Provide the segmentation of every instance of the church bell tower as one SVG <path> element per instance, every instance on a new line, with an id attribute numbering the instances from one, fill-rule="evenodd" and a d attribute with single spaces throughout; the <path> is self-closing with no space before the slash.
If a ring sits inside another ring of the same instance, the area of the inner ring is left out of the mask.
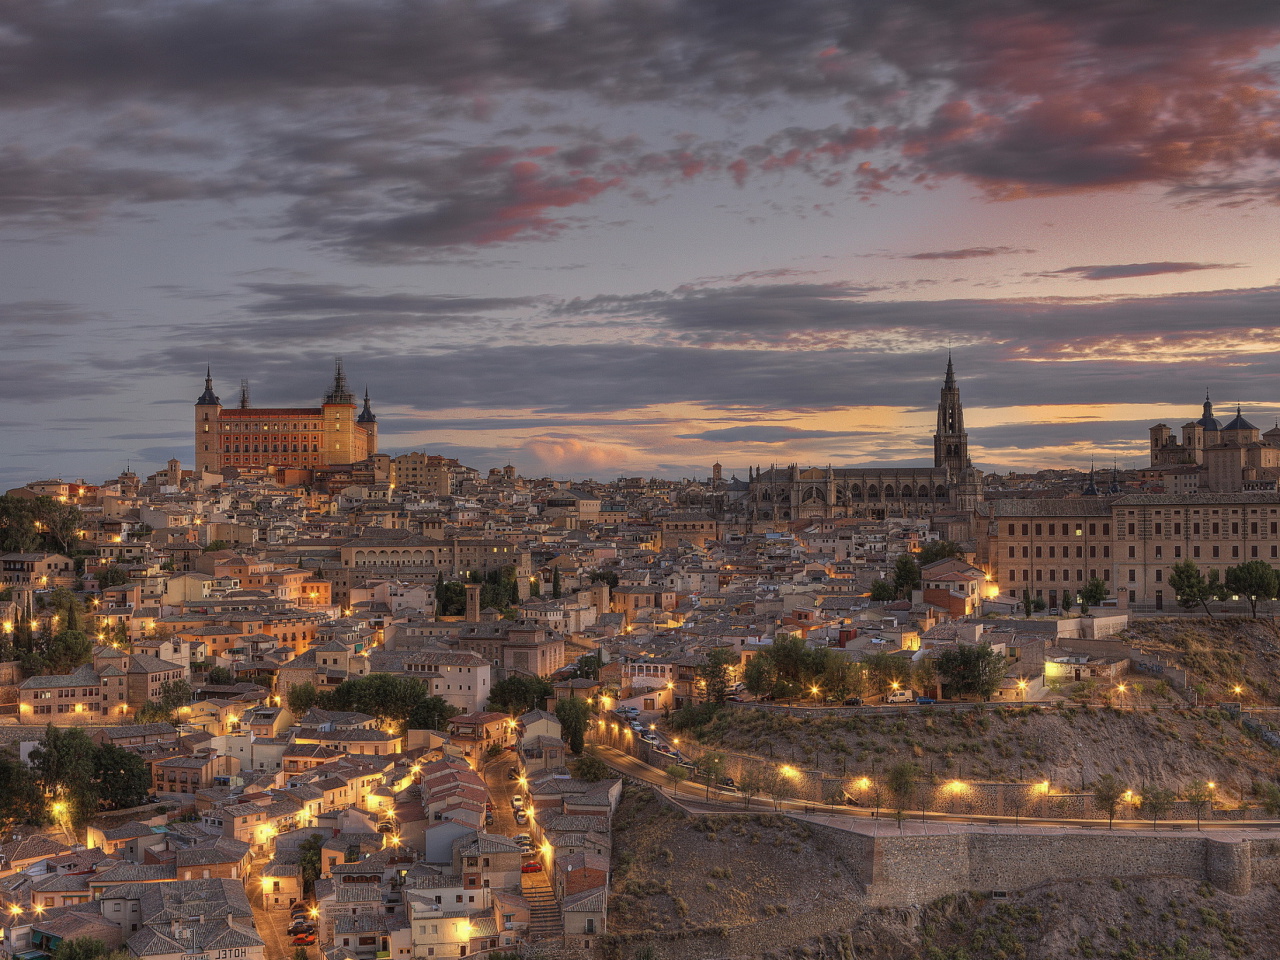
<path id="1" fill-rule="evenodd" d="M 938 408 L 937 425 L 934 437 L 935 468 L 947 467 L 954 478 L 969 465 L 967 438 L 963 422 L 963 413 L 959 390 L 956 381 L 951 357 L 949 352 L 944 383 Z"/>

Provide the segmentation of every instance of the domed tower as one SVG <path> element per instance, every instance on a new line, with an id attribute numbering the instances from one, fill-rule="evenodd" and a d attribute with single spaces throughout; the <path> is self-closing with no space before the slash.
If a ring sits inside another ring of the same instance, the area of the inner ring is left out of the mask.
<path id="1" fill-rule="evenodd" d="M 211 366 L 206 372 L 204 392 L 195 403 L 195 467 L 197 474 L 202 472 L 220 473 L 220 459 L 219 420 L 222 408 L 219 397 L 213 393 Z"/>
<path id="2" fill-rule="evenodd" d="M 963 422 L 963 411 L 950 353 L 938 408 L 937 423 L 934 439 L 936 468 L 947 467 L 954 479 L 969 465 L 966 434 Z"/>
<path id="3" fill-rule="evenodd" d="M 367 439 L 366 456 L 371 456 L 377 453 L 377 436 L 378 430 L 376 417 L 371 409 L 369 393 L 366 385 L 364 396 L 364 408 L 357 418 L 357 424 L 364 429 Z"/>

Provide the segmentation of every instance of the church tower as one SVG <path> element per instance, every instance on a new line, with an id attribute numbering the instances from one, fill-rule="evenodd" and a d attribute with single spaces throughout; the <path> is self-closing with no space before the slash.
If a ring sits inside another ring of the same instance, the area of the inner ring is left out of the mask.
<path id="1" fill-rule="evenodd" d="M 206 370 L 205 389 L 195 405 L 195 466 L 197 477 L 201 471 L 216 473 L 220 471 L 219 442 L 219 421 L 222 408 L 219 397 L 214 394 L 210 367 Z"/>
<path id="2" fill-rule="evenodd" d="M 963 422 L 963 411 L 950 353 L 938 408 L 937 425 L 934 437 L 935 468 L 947 467 L 955 478 L 969 465 L 967 438 Z"/>

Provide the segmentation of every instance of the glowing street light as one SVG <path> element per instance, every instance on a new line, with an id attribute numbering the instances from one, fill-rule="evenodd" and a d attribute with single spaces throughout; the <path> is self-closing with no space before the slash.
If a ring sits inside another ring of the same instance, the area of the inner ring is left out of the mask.
<path id="1" fill-rule="evenodd" d="M 1236 696 L 1240 696 L 1243 692 L 1243 687 L 1238 684 L 1232 688 L 1233 692 Z"/>

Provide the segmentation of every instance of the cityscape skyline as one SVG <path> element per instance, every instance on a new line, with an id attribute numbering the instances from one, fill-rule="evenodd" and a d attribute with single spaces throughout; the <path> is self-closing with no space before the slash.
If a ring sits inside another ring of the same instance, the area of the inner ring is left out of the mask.
<path id="1" fill-rule="evenodd" d="M 248 377 L 257 403 L 316 403 L 331 356 L 345 356 L 355 390 L 370 386 L 386 451 L 422 449 L 486 467 L 513 464 L 528 476 L 705 475 L 709 465 L 928 463 L 935 386 L 950 348 L 961 379 L 975 464 L 987 470 L 1143 462 L 1150 424 L 1191 420 L 1204 394 L 1268 427 L 1280 414 L 1274 134 L 1280 13 L 1263 3 L 1081 4 L 1066 12 L 1031 0 L 850 6 L 831 0 L 767 3 L 418 5 L 256 3 L 66 5 L 48 0 L 0 11 L 0 113 L 9 135 L 0 168 L 0 325 L 7 347 L 1 380 L 6 484 L 57 473 L 94 478 L 192 457 L 187 406 L 207 364 L 225 396 Z"/>

